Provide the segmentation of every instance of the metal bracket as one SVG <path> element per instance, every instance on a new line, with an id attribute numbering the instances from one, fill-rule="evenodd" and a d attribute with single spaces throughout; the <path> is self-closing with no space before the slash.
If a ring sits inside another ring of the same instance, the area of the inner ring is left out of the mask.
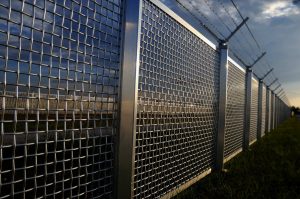
<path id="1" fill-rule="evenodd" d="M 234 53 L 234 55 L 237 59 L 239 61 L 247 68 L 247 64 L 238 56 Z"/>
<path id="2" fill-rule="evenodd" d="M 239 61 L 247 68 L 251 68 L 261 59 L 266 55 L 266 52 L 264 52 L 250 65 L 246 64 L 240 57 L 235 54 L 234 55 L 238 60 Z"/>
<path id="3" fill-rule="evenodd" d="M 268 85 L 269 89 L 277 80 L 278 82 L 278 78 L 276 78 L 273 82 L 272 81 L 270 85 Z"/>
<path id="4" fill-rule="evenodd" d="M 281 90 L 277 93 L 278 97 L 279 95 L 284 89 L 282 87 Z"/>
<path id="5" fill-rule="evenodd" d="M 261 79 L 262 80 L 263 80 L 275 69 L 273 68 L 269 70 Z"/>
<path id="6" fill-rule="evenodd" d="M 281 98 L 285 96 L 285 93 L 283 92 L 279 95 L 277 95 Z"/>
<path id="7" fill-rule="evenodd" d="M 249 17 L 247 17 L 244 19 L 243 20 L 236 28 L 232 33 L 231 31 L 231 34 L 224 40 L 222 40 L 222 43 L 227 43 L 234 35 L 249 19 Z"/>
<path id="8" fill-rule="evenodd" d="M 266 52 L 263 52 L 250 66 L 246 66 L 252 68 L 254 65 L 266 55 Z"/>
<path id="9" fill-rule="evenodd" d="M 280 83 L 273 91 L 275 94 L 275 92 L 281 85 Z"/>
<path id="10" fill-rule="evenodd" d="M 257 74 L 253 73 L 254 78 L 255 76 L 260 82 L 261 80 L 261 79 Z"/>

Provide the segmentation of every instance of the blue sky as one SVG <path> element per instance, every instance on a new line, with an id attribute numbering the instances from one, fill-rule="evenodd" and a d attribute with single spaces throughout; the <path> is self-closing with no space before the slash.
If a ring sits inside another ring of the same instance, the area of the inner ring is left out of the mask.
<path id="1" fill-rule="evenodd" d="M 300 16 L 300 0 L 255 0 L 239 1 L 235 1 L 243 16 L 251 18 L 247 23 L 261 47 L 261 51 L 254 45 L 248 48 L 249 40 L 252 45 L 254 42 L 251 38 L 245 27 L 236 36 L 242 43 L 242 45 L 237 45 L 238 43 L 233 41 L 230 47 L 240 53 L 241 56 L 245 62 L 250 63 L 264 51 L 268 54 L 255 66 L 254 71 L 261 76 L 268 71 L 272 67 L 274 71 L 266 80 L 267 85 L 278 76 L 279 81 L 273 85 L 273 89 L 281 84 L 291 104 L 291 105 L 300 106 Z M 241 19 L 230 1 L 231 0 L 177 0 L 180 2 L 194 14 L 198 16 L 202 21 L 210 23 L 227 36 L 230 33 L 223 24 L 226 24 L 232 30 L 235 26 L 232 21 L 241 22 Z M 161 0 L 173 10 L 177 12 L 181 10 L 185 19 L 189 20 L 191 24 L 196 24 L 195 20 L 186 12 L 177 4 L 176 0 Z M 211 7 L 219 16 L 219 18 L 212 12 Z M 231 40 L 237 40 L 235 38 Z"/>

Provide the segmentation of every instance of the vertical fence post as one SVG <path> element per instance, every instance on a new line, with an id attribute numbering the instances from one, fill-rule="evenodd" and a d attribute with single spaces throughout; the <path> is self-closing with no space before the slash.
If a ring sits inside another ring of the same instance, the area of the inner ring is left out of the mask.
<path id="1" fill-rule="evenodd" d="M 270 95 L 271 101 L 270 110 L 271 108 L 270 113 L 270 131 L 274 130 L 273 129 L 273 119 L 274 105 L 273 107 L 274 103 L 273 98 L 273 93 L 270 89 Z"/>
<path id="2" fill-rule="evenodd" d="M 279 112 L 279 102 L 277 94 L 275 94 L 275 98 L 276 104 L 275 102 L 276 108 L 276 113 L 275 111 L 276 115 L 275 128 L 279 127 L 278 126 Z"/>
<path id="3" fill-rule="evenodd" d="M 120 106 L 120 127 L 118 140 L 117 155 L 116 190 L 116 194 L 115 198 L 119 199 L 128 198 L 132 198 L 133 194 L 134 159 L 134 155 L 136 124 L 137 103 L 138 87 L 139 60 L 140 42 L 141 20 L 141 7 L 142 1 L 138 0 L 129 0 L 131 1 L 126 1 L 125 10 L 124 28 L 122 56 L 121 85 L 120 86 L 121 93 Z"/>
<path id="4" fill-rule="evenodd" d="M 251 68 L 249 66 L 246 71 L 246 87 L 245 112 L 245 121 L 244 136 L 243 149 L 244 151 L 249 149 L 250 131 L 250 124 L 251 112 L 252 94 L 252 82 L 253 72 Z"/>
<path id="5" fill-rule="evenodd" d="M 277 113 L 276 107 L 277 103 L 276 102 L 276 97 L 275 93 L 273 93 L 274 97 L 274 116 L 273 129 L 277 128 L 276 127 L 276 111 Z"/>
<path id="6" fill-rule="evenodd" d="M 228 47 L 227 43 L 221 43 L 220 46 L 220 69 L 219 90 L 219 107 L 218 128 L 217 140 L 216 163 L 216 170 L 220 172 L 223 168 L 224 158 L 224 149 L 225 131 L 226 113 L 227 93 L 227 89 L 228 69 Z"/>
<path id="7" fill-rule="evenodd" d="M 277 128 L 279 123 L 279 117 L 280 113 L 279 110 L 280 112 L 280 107 L 279 100 L 277 94 L 275 94 L 276 104 L 276 117 L 275 128 Z"/>
<path id="8" fill-rule="evenodd" d="M 274 103 L 275 105 L 274 100 L 274 94 L 272 90 L 271 92 L 271 96 L 270 94 L 271 98 L 271 111 L 270 112 L 271 116 L 270 131 L 274 129 Z"/>
<path id="9" fill-rule="evenodd" d="M 263 81 L 261 80 L 259 80 L 259 86 L 258 103 L 258 113 L 257 130 L 257 139 L 260 139 L 261 137 L 262 131 L 261 127 L 262 129 L 262 109 L 263 103 L 262 105 L 263 99 Z"/>
<path id="10" fill-rule="evenodd" d="M 269 119 L 270 115 L 270 105 L 271 107 L 270 100 L 270 91 L 268 86 L 266 86 L 266 119 L 265 132 L 269 132 L 270 130 L 269 126 L 270 122 L 269 120 L 271 119 Z"/>
<path id="11" fill-rule="evenodd" d="M 276 110 L 277 112 L 276 107 L 276 96 L 274 92 L 273 93 L 274 103 L 273 107 L 274 105 L 274 111 L 273 116 L 274 114 L 273 123 L 273 129 L 277 128 L 276 127 Z"/>
<path id="12" fill-rule="evenodd" d="M 277 124 L 279 125 L 281 122 L 281 104 L 279 96 L 278 99 L 278 111 Z"/>
<path id="13" fill-rule="evenodd" d="M 278 110 L 277 119 L 277 128 L 279 126 L 280 122 L 281 110 L 281 106 L 280 99 L 277 95 L 278 106 Z"/>

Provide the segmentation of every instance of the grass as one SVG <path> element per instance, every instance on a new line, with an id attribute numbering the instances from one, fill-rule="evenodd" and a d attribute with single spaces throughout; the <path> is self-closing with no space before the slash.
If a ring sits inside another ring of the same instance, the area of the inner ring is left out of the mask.
<path id="1" fill-rule="evenodd" d="M 228 162 L 224 167 L 229 171 L 225 173 L 213 173 L 209 175 L 175 197 L 179 199 L 199 198 L 203 199 L 210 198 L 208 199 L 215 198 L 221 199 L 228 198 L 248 199 L 253 198 L 285 198 L 289 199 L 300 198 L 300 118 L 293 117 L 285 122 L 277 129 L 269 133 L 260 140 L 251 146 L 251 151 L 243 152 L 235 158 Z"/>

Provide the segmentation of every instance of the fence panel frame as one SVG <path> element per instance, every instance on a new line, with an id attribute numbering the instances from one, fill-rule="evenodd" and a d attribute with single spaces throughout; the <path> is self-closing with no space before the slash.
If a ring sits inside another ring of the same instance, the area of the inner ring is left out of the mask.
<path id="1" fill-rule="evenodd" d="M 224 162 L 224 156 L 225 134 L 226 112 L 227 99 L 228 75 L 228 66 L 229 68 L 228 59 L 228 45 L 226 44 L 221 43 L 220 46 L 220 70 L 219 91 L 219 115 L 217 140 L 216 147 L 217 147 L 216 156 L 216 170 L 219 171 L 223 170 Z"/>
<path id="2" fill-rule="evenodd" d="M 138 89 L 139 56 L 140 46 L 141 13 L 142 7 L 142 1 L 138 0 L 130 0 L 125 3 L 124 29 L 123 42 L 121 70 L 121 81 L 120 88 L 121 86 L 120 99 L 120 124 L 117 151 L 117 160 L 116 173 L 117 177 L 115 187 L 116 193 L 116 198 L 122 199 L 125 198 L 132 198 L 133 194 L 133 183 L 134 161 L 135 134 L 136 128 L 137 95 Z"/>
<path id="3" fill-rule="evenodd" d="M 249 149 L 250 141 L 250 125 L 251 113 L 252 95 L 252 84 L 253 72 L 251 68 L 247 68 L 246 71 L 246 97 L 245 102 L 246 100 L 245 107 L 245 120 L 244 137 L 243 150 L 245 151 Z"/>

